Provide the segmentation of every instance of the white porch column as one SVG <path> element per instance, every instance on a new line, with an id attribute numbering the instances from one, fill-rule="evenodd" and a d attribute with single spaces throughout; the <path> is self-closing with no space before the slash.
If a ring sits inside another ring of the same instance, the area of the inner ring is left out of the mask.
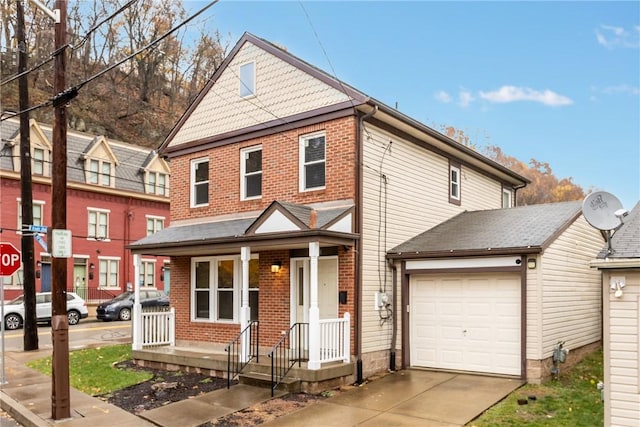
<path id="1" fill-rule="evenodd" d="M 308 368 L 314 370 L 320 369 L 320 332 L 318 298 L 318 268 L 319 246 L 319 242 L 309 242 L 310 269 L 309 273 L 310 285 L 309 328 L 309 357 Z"/>
<path id="2" fill-rule="evenodd" d="M 132 325 L 132 350 L 142 350 L 142 322 L 140 298 L 140 285 L 139 281 L 140 273 L 140 255 L 136 254 L 133 254 L 134 288 L 134 299 Z"/>
<path id="3" fill-rule="evenodd" d="M 248 325 L 250 317 L 249 296 L 249 263 L 251 255 L 250 251 L 250 247 L 242 247 L 241 250 L 242 277 L 241 282 L 241 297 L 240 320 L 240 327 L 242 332 Z M 248 361 L 250 354 L 250 336 L 247 334 L 243 334 L 241 344 L 240 361 L 244 362 Z"/>

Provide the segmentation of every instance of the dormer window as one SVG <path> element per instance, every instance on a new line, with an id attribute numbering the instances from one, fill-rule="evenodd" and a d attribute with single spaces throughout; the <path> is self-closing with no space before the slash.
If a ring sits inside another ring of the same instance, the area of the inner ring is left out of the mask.
<path id="1" fill-rule="evenodd" d="M 169 196 L 168 185 L 168 177 L 166 173 L 151 171 L 147 171 L 146 176 L 147 177 L 146 184 L 146 192 L 149 194 L 154 194 L 164 196 Z"/>
<path id="2" fill-rule="evenodd" d="M 35 175 L 45 175 L 45 151 L 40 148 L 33 148 L 32 160 L 33 158 L 32 173 Z"/>
<path id="3" fill-rule="evenodd" d="M 255 62 L 250 62 L 240 66 L 239 79 L 240 77 L 240 86 L 239 93 L 242 98 L 250 97 L 255 95 Z"/>
<path id="4" fill-rule="evenodd" d="M 112 163 L 104 160 L 89 159 L 89 164 L 87 178 L 87 183 L 105 186 L 113 186 L 113 172 L 112 174 L 113 165 Z"/>

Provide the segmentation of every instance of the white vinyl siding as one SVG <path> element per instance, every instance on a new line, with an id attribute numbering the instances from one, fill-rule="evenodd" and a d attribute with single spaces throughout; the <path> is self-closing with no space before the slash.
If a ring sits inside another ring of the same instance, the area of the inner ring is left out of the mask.
<path id="1" fill-rule="evenodd" d="M 379 312 L 373 309 L 374 295 L 379 289 L 378 266 L 386 264 L 383 253 L 401 243 L 465 210 L 474 210 L 501 207 L 501 184 L 472 170 L 465 169 L 464 196 L 460 206 L 449 203 L 449 163 L 448 159 L 365 123 L 363 157 L 363 210 L 362 259 L 363 281 L 362 352 L 384 351 L 389 348 L 391 332 L 391 321 L 380 323 Z M 381 171 L 387 178 L 387 206 L 386 221 L 380 207 L 380 177 L 379 170 L 385 147 L 392 140 L 392 150 L 385 152 Z M 380 217 L 382 217 L 382 231 L 386 222 L 386 241 L 379 250 L 378 233 Z M 391 273 L 387 271 L 386 287 L 389 293 L 391 285 Z M 396 317 L 400 328 L 400 315 Z"/>
<path id="2" fill-rule="evenodd" d="M 601 340 L 601 314 L 600 273 L 595 269 L 589 267 L 589 263 L 594 259 L 604 244 L 599 231 L 588 225 L 584 218 L 580 217 L 538 256 L 536 269 L 527 269 L 527 358 L 541 360 L 551 356 L 553 349 L 559 341 L 565 341 L 565 348 L 574 349 Z"/>
<path id="3" fill-rule="evenodd" d="M 341 91 L 330 86 L 310 75 L 250 43 L 245 43 L 209 92 L 205 94 L 197 109 L 191 114 L 171 141 L 169 147 L 173 147 L 187 142 L 248 127 L 301 113 L 344 102 L 348 102 L 350 98 Z M 260 90 L 259 95 L 249 101 L 239 95 L 239 66 L 252 61 L 259 65 L 259 75 L 255 83 Z"/>
<path id="4" fill-rule="evenodd" d="M 640 273 L 636 270 L 605 270 L 603 274 L 604 310 L 604 334 L 605 360 L 604 364 L 605 378 L 605 426 L 640 426 L 640 289 Z M 611 276 L 622 276 L 626 279 L 622 297 L 616 298 L 609 286 Z"/>

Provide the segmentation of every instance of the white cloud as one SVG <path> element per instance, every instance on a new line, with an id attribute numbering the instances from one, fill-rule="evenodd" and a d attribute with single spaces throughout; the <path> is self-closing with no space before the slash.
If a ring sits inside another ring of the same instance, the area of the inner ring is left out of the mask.
<path id="1" fill-rule="evenodd" d="M 621 85 L 602 87 L 604 88 L 597 90 L 604 94 L 614 94 L 621 93 L 633 95 L 640 95 L 640 87 L 627 85 L 628 84 L 619 84 Z"/>
<path id="2" fill-rule="evenodd" d="M 550 90 L 539 91 L 530 88 L 510 86 L 506 85 L 497 90 L 488 92 L 479 92 L 480 97 L 494 103 L 507 103 L 519 101 L 528 101 L 537 102 L 551 106 L 573 105 L 573 101 L 567 97 Z"/>
<path id="3" fill-rule="evenodd" d="M 452 99 L 450 95 L 446 92 L 441 90 L 434 95 L 435 99 L 441 102 L 446 103 L 450 103 Z"/>
<path id="4" fill-rule="evenodd" d="M 634 26 L 632 31 L 628 31 L 622 27 L 601 24 L 599 28 L 595 30 L 597 42 L 603 46 L 610 49 L 618 47 L 631 48 L 640 48 L 640 26 Z"/>
<path id="5" fill-rule="evenodd" d="M 468 107 L 475 99 L 472 94 L 468 91 L 464 89 L 461 89 L 459 93 L 459 105 L 462 107 Z"/>

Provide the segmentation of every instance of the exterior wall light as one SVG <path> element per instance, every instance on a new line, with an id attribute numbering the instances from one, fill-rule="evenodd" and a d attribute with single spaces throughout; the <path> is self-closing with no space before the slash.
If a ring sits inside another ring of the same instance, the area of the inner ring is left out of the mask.
<path id="1" fill-rule="evenodd" d="M 280 261 L 274 261 L 271 266 L 271 272 L 273 273 L 277 273 L 281 270 L 282 266 L 282 262 Z"/>
<path id="2" fill-rule="evenodd" d="M 536 259 L 534 258 L 528 258 L 527 263 L 528 270 L 529 269 L 535 269 L 536 267 Z"/>
<path id="3" fill-rule="evenodd" d="M 90 263 L 89 266 L 89 280 L 93 280 L 94 276 L 94 271 L 95 267 L 94 263 Z"/>

